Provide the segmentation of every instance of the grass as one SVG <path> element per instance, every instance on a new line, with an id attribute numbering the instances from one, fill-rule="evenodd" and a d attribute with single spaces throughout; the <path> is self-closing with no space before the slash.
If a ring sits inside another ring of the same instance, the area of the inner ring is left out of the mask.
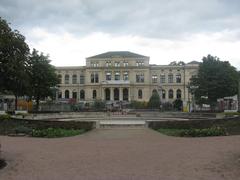
<path id="1" fill-rule="evenodd" d="M 224 128 L 220 127 L 210 127 L 212 128 L 198 129 L 165 129 L 158 129 L 158 132 L 171 136 L 188 137 L 200 137 L 217 136 L 224 136 L 228 135 L 228 134 Z"/>
<path id="2" fill-rule="evenodd" d="M 83 129 L 70 129 L 54 128 L 46 128 L 48 129 L 43 129 L 39 130 L 33 129 L 32 132 L 32 136 L 35 137 L 44 137 L 49 138 L 66 137 L 73 136 L 81 134 L 85 132 L 85 130 Z"/>

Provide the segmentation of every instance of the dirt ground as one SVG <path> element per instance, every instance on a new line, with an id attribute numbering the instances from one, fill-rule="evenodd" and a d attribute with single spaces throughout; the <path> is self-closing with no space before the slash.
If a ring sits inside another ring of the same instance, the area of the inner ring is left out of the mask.
<path id="1" fill-rule="evenodd" d="M 240 136 L 217 137 L 197 138 L 182 138 L 166 136 L 149 129 L 111 129 L 107 130 L 101 129 L 89 132 L 78 136 L 65 138 L 51 139 L 20 137 L 12 137 L 0 136 L 0 140 L 2 144 L 3 156 L 7 161 L 8 165 L 4 169 L 0 170 L 0 179 L 3 180 L 99 180 L 146 180 L 150 179 L 171 180 L 240 180 Z"/>

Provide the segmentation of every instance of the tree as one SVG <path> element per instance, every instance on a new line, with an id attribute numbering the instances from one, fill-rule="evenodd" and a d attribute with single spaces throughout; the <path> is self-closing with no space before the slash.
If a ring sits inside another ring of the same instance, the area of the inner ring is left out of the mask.
<path id="1" fill-rule="evenodd" d="M 11 29 L 6 21 L 0 17 L 0 91 L 4 92 L 5 91 L 11 92 L 11 93 L 15 95 L 16 100 L 15 101 L 15 109 L 17 109 L 17 100 L 18 96 L 26 95 L 25 94 L 27 90 L 28 82 L 28 80 L 27 82 L 28 76 L 27 72 L 28 64 L 29 47 L 25 42 L 25 37 L 18 32 L 17 30 L 13 30 Z"/>
<path id="2" fill-rule="evenodd" d="M 40 99 L 45 98 L 52 95 L 52 88 L 56 86 L 59 82 L 59 80 L 55 72 L 54 68 L 50 63 L 49 57 L 44 55 L 41 53 L 39 54 L 37 50 L 33 49 L 33 50 L 30 56 L 30 70 L 29 68 L 31 87 L 31 96 L 33 96 L 36 101 L 36 108 L 38 111 L 39 105 L 39 103 Z"/>
<path id="3" fill-rule="evenodd" d="M 175 101 L 174 99 L 173 105 L 176 110 L 181 111 L 183 107 L 183 101 L 180 99 L 176 99 Z"/>
<path id="4" fill-rule="evenodd" d="M 210 55 L 206 56 L 208 57 L 203 57 L 203 62 L 199 65 L 198 75 L 192 78 L 190 84 L 190 86 L 194 86 L 198 87 L 193 92 L 197 103 L 199 104 L 202 100 L 202 97 L 207 97 L 207 102 L 211 105 L 212 109 L 216 104 L 218 98 L 223 98 L 223 97 L 235 95 L 237 93 L 238 77 L 238 73 L 234 67 L 230 65 L 231 64 L 227 61 L 220 61 L 219 57 L 214 57 Z"/>
<path id="5" fill-rule="evenodd" d="M 150 99 L 148 103 L 148 107 L 151 109 L 159 109 L 160 107 L 160 98 L 158 93 L 156 92 L 154 92 L 150 98 Z"/>

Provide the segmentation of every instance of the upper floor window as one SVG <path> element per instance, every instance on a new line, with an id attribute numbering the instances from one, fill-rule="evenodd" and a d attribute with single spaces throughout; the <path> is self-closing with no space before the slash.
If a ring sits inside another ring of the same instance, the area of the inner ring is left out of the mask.
<path id="1" fill-rule="evenodd" d="M 128 72 L 124 72 L 123 77 L 124 82 L 125 81 L 129 80 L 129 77 Z"/>
<path id="2" fill-rule="evenodd" d="M 72 84 L 77 84 L 77 75 L 73 75 L 72 78 Z"/>
<path id="3" fill-rule="evenodd" d="M 67 73 L 65 76 L 65 84 L 69 84 L 69 75 Z"/>
<path id="4" fill-rule="evenodd" d="M 115 62 L 114 66 L 115 64 L 115 67 L 120 67 L 120 62 Z"/>
<path id="5" fill-rule="evenodd" d="M 157 83 L 157 75 L 152 75 L 152 83 Z"/>
<path id="6" fill-rule="evenodd" d="M 138 82 L 139 83 L 144 82 L 144 74 L 142 73 L 140 74 L 136 74 L 136 82 Z"/>
<path id="7" fill-rule="evenodd" d="M 58 76 L 59 83 L 61 84 L 62 82 L 62 75 L 60 73 Z"/>
<path id="8" fill-rule="evenodd" d="M 144 66 L 144 62 L 142 61 L 137 61 L 136 64 L 136 66 Z"/>
<path id="9" fill-rule="evenodd" d="M 177 74 L 176 77 L 176 83 L 181 83 L 181 74 Z"/>
<path id="10" fill-rule="evenodd" d="M 173 83 L 173 74 L 171 72 L 168 76 L 168 83 Z"/>
<path id="11" fill-rule="evenodd" d="M 166 82 L 166 78 L 165 75 L 160 75 L 160 83 L 165 83 Z"/>
<path id="12" fill-rule="evenodd" d="M 91 62 L 91 67 L 98 67 L 99 65 L 99 63 L 97 62 Z"/>
<path id="13" fill-rule="evenodd" d="M 80 75 L 80 84 L 85 84 L 85 79 L 84 75 Z"/>
<path id="14" fill-rule="evenodd" d="M 115 72 L 115 80 L 120 80 L 120 73 L 119 72 Z"/>
<path id="15" fill-rule="evenodd" d="M 111 72 L 107 72 L 106 75 L 106 80 L 111 80 Z"/>
<path id="16" fill-rule="evenodd" d="M 110 67 L 111 65 L 111 61 L 106 61 L 106 67 Z"/>
<path id="17" fill-rule="evenodd" d="M 124 61 L 123 64 L 124 67 L 127 67 L 128 66 L 128 62 Z"/>
<path id="18" fill-rule="evenodd" d="M 98 83 L 99 81 L 98 73 L 92 73 L 91 76 L 91 83 Z"/>

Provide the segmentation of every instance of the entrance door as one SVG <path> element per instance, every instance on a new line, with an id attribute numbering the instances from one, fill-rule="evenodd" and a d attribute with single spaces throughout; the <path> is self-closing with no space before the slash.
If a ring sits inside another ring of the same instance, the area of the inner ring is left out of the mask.
<path id="1" fill-rule="evenodd" d="M 105 100 L 108 101 L 110 100 L 110 89 L 106 88 L 108 89 L 105 89 Z"/>
<path id="2" fill-rule="evenodd" d="M 114 100 L 119 101 L 119 90 L 120 89 L 116 88 L 114 90 Z"/>
<path id="3" fill-rule="evenodd" d="M 123 90 L 123 99 L 124 101 L 128 101 L 128 90 L 129 89 L 125 88 Z"/>

